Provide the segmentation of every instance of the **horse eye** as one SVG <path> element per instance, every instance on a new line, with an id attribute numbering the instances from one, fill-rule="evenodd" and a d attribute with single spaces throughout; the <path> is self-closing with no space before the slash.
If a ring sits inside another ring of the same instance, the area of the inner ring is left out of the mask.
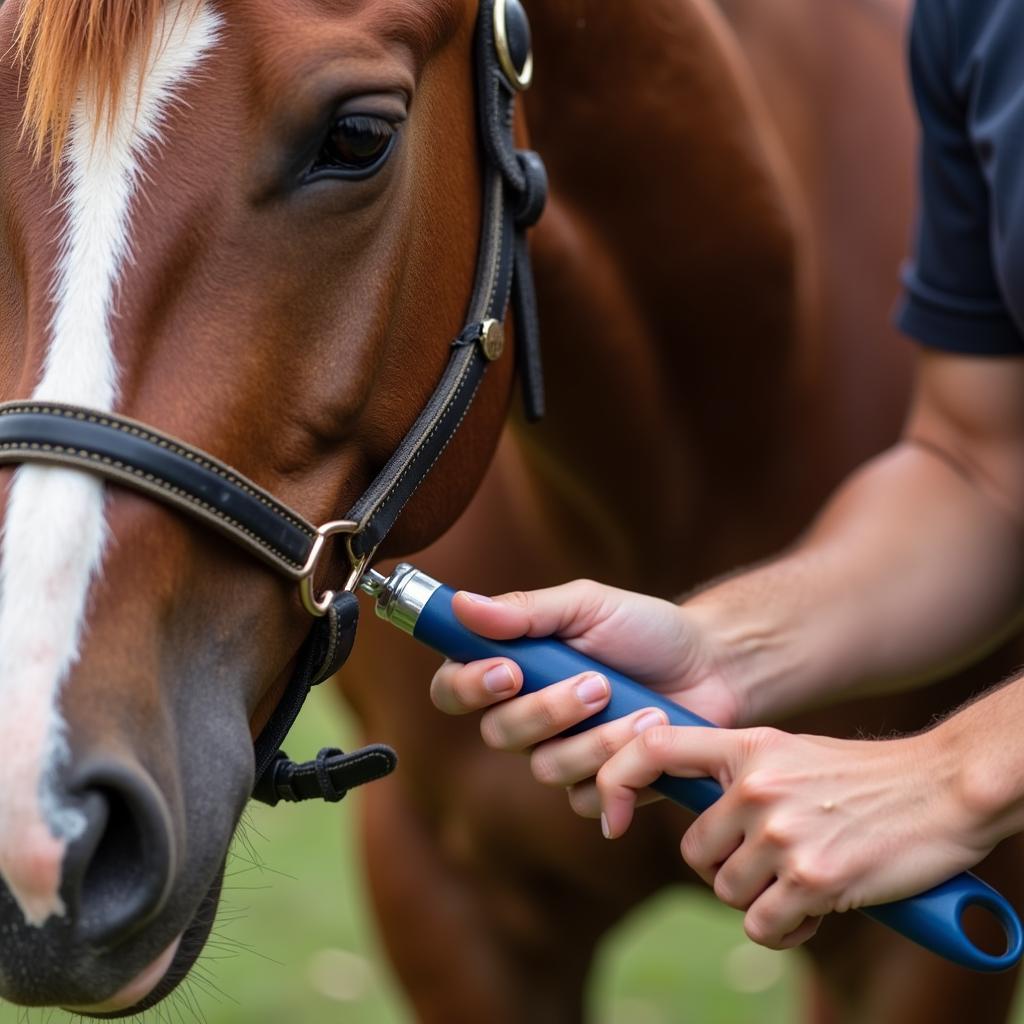
<path id="1" fill-rule="evenodd" d="M 351 179 L 358 179 L 372 176 L 384 165 L 393 147 L 397 134 L 395 126 L 384 118 L 361 115 L 344 115 L 334 122 L 310 171 L 310 175 L 336 176 Z"/>

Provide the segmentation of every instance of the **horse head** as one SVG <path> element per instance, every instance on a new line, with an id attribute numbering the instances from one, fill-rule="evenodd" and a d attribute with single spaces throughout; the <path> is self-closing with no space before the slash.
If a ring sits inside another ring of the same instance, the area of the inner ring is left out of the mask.
<path id="1" fill-rule="evenodd" d="M 82 406 L 91 421 L 122 417 L 184 442 L 232 468 L 253 494 L 271 494 L 314 524 L 337 519 L 376 478 L 428 403 L 463 326 L 477 273 L 484 187 L 474 65 L 477 0 L 133 0 L 9 0 L 0 13 L 4 63 L 0 71 L 0 399 L 31 403 L 36 413 Z M 96 1015 L 123 1015 L 157 1002 L 187 974 L 212 925 L 228 843 L 254 784 L 254 746 L 287 686 L 310 625 L 293 583 L 174 508 L 78 466 L 37 461 L 64 447 L 33 442 L 25 464 L 0 468 L 0 747 L 0 996 L 24 1004 L 72 1006 Z M 441 533 L 468 501 L 498 440 L 514 371 L 508 352 L 487 374 L 468 418 L 387 542 L 394 551 L 414 550 Z M 324 549 L 322 578 L 344 579 L 349 569 L 341 543 Z M 519 0 L 498 1 L 513 37 L 524 29 Z"/>

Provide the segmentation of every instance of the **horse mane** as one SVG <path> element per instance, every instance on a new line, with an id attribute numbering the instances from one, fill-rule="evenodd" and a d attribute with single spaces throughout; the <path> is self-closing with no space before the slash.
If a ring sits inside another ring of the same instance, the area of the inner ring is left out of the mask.
<path id="1" fill-rule="evenodd" d="M 27 73 L 22 131 L 28 140 L 35 160 L 41 160 L 49 144 L 53 172 L 56 177 L 71 125 L 72 112 L 77 99 L 83 95 L 95 113 L 93 132 L 112 131 L 132 67 L 147 67 L 166 0 L 25 0 L 18 27 L 16 53 L 21 66 Z"/>

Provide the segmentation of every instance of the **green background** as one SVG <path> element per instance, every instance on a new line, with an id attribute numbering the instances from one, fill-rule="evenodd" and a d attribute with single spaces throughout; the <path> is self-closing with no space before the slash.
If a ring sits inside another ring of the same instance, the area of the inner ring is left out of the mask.
<path id="1" fill-rule="evenodd" d="M 244 838 L 236 840 L 218 926 L 187 988 L 145 1017 L 154 1022 L 225 1024 L 327 1024 L 409 1024 L 413 1018 L 388 970 L 361 884 L 354 830 L 354 801 L 335 805 L 285 806 L 273 809 L 251 804 Z M 607 938 L 593 971 L 589 994 L 594 1024 L 787 1024 L 797 1021 L 802 960 L 799 952 L 777 953 L 754 946 L 743 935 L 740 915 L 719 905 L 705 893 L 671 890 L 638 910 Z M 324 737 L 336 737 L 341 710 L 327 687 L 312 698 L 289 745 L 297 750 L 315 750 Z M 61 1011 L 27 1011 L 0 1004 L 0 1024 L 58 1024 L 70 1018 Z"/>

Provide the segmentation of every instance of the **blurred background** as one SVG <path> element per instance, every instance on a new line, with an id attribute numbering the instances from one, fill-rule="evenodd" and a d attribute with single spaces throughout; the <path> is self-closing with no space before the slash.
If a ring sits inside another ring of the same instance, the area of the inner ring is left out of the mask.
<path id="1" fill-rule="evenodd" d="M 218 925 L 187 986 L 144 1018 L 157 1024 L 292 1024 L 414 1024 L 376 936 L 370 907 L 362 886 L 354 818 L 357 800 L 367 798 L 373 790 L 350 796 L 339 805 L 313 804 L 270 808 L 252 803 L 233 849 Z M 741 915 L 717 904 L 709 894 L 678 889 L 646 904 L 608 937 L 595 964 L 589 988 L 590 1020 L 597 1024 L 790 1024 L 800 1019 L 801 953 L 768 951 L 745 940 Z M 339 737 L 355 742 L 336 694 L 325 686 L 313 694 L 287 745 L 304 756 Z M 71 1017 L 61 1011 L 21 1009 L 0 1003 L 0 1024 L 60 1024 Z M 1019 1005 L 1013 1021 L 1024 1024 L 1024 1006 Z"/>

